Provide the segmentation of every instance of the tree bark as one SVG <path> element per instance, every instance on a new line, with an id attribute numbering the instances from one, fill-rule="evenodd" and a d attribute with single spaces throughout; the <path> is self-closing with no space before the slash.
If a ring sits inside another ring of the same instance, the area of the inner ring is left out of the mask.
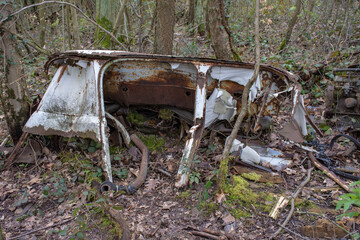
<path id="1" fill-rule="evenodd" d="M 116 38 L 116 35 L 118 32 L 122 22 L 124 27 L 125 26 L 124 21 L 124 15 L 126 7 L 128 0 L 124 0 L 118 13 L 116 19 L 113 30 L 113 34 Z"/>
<path id="2" fill-rule="evenodd" d="M 64 8 L 66 21 L 67 39 L 68 45 L 68 50 L 72 50 L 72 45 L 71 34 L 72 36 L 71 31 L 72 33 L 71 28 L 72 24 L 71 23 L 71 11 L 69 6 L 65 6 L 65 10 Z M 63 36 L 64 38 L 66 37 L 64 36 Z"/>
<path id="3" fill-rule="evenodd" d="M 143 25 L 144 25 L 143 2 L 142 0 L 139 0 L 139 7 L 140 15 L 139 28 L 138 33 L 139 37 L 138 44 L 138 52 L 143 52 Z"/>
<path id="4" fill-rule="evenodd" d="M 155 28 L 155 32 L 154 47 L 153 52 L 156 54 L 162 54 L 171 55 L 173 46 L 173 40 L 175 21 L 175 0 L 156 0 L 156 11 Z"/>
<path id="5" fill-rule="evenodd" d="M 197 0 L 187 0 L 186 5 L 186 23 L 192 27 L 194 25 L 195 21 L 195 13 Z"/>
<path id="6" fill-rule="evenodd" d="M 291 19 L 288 25 L 287 31 L 285 36 L 283 40 L 280 45 L 279 50 L 280 51 L 282 51 L 287 45 L 291 37 L 293 29 L 298 19 L 299 13 L 300 15 L 302 0 L 296 0 L 295 6 L 296 8 L 294 12 L 294 14 Z"/>
<path id="7" fill-rule="evenodd" d="M 256 80 L 259 74 L 260 64 L 260 48 L 259 17 L 259 4 L 260 6 L 259 0 L 256 0 L 255 23 L 255 34 L 256 60 L 254 72 L 251 78 L 247 83 L 242 94 L 242 100 L 241 109 L 236 121 L 233 129 L 224 148 L 220 165 L 220 169 L 218 175 L 218 191 L 223 193 L 224 187 L 227 171 L 228 173 L 228 155 L 235 137 L 236 137 L 242 122 L 247 113 L 248 107 L 248 101 L 250 89 L 253 84 Z"/>
<path id="8" fill-rule="evenodd" d="M 114 24 L 116 20 L 117 14 L 119 10 L 120 6 L 120 1 L 118 0 L 105 0 L 107 1 L 100 0 L 96 0 L 96 15 L 97 17 L 96 22 L 104 17 L 112 23 Z"/>
<path id="9" fill-rule="evenodd" d="M 2 59 L 3 60 L 2 65 L 4 67 L 0 87 L 1 101 L 10 136 L 15 144 L 18 141 L 22 134 L 22 128 L 26 122 L 29 116 L 29 105 L 25 98 L 26 80 L 22 72 L 21 65 L 20 67 L 21 57 L 17 51 L 17 47 L 16 37 L 7 31 L 1 30 L 1 36 L 0 49 L 3 56 Z M 1 16 L 8 17 L 13 10 L 13 4 L 5 4 L 0 11 Z M 11 18 L 4 22 L 4 26 L 12 32 L 16 33 L 15 22 Z"/>
<path id="10" fill-rule="evenodd" d="M 38 19 L 39 17 L 39 24 L 40 30 L 39 43 L 42 48 L 45 44 L 45 40 L 46 26 L 45 17 L 45 13 L 44 6 L 43 8 L 42 6 L 38 8 L 39 12 Z M 39 0 L 40 3 L 43 0 Z"/>
<path id="11" fill-rule="evenodd" d="M 75 43 L 76 50 L 77 49 L 81 49 L 81 46 L 79 34 L 79 30 L 77 16 L 76 9 L 72 8 L 71 9 L 71 17 L 72 23 L 73 35 Z M 75 1 L 71 2 L 74 4 L 75 4 Z"/>
<path id="12" fill-rule="evenodd" d="M 224 0 L 208 0 L 207 5 L 208 3 L 207 9 L 208 13 L 207 13 L 210 35 L 212 43 L 212 46 L 214 50 L 216 58 L 221 59 L 229 60 L 234 59 L 238 60 L 239 56 L 233 48 L 231 36 L 225 14 Z"/>

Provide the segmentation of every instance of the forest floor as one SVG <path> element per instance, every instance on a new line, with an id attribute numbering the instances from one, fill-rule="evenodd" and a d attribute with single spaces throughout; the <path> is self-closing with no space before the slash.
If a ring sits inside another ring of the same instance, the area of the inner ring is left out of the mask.
<path id="1" fill-rule="evenodd" d="M 103 179 L 99 146 L 94 141 L 73 138 L 61 140 L 61 151 L 51 151 L 49 138 L 33 136 L 30 141 L 31 151 L 23 154 L 22 159 L 30 163 L 16 163 L 10 169 L 2 170 L 0 177 L 0 224 L 7 239 L 115 239 L 119 229 L 104 210 L 105 201 L 121 214 L 126 221 L 131 233 L 131 239 L 206 239 L 206 233 L 212 239 L 269 239 L 288 215 L 290 204 L 281 210 L 276 220 L 268 216 L 280 196 L 290 197 L 306 177 L 307 170 L 311 165 L 306 151 L 292 144 L 287 144 L 277 133 L 277 129 L 261 135 L 256 141 L 283 152 L 285 156 L 293 161 L 292 165 L 274 176 L 264 175 L 263 180 L 248 172 L 238 173 L 242 165 L 231 164 L 231 177 L 224 195 L 216 193 L 216 179 L 215 174 L 225 139 L 223 135 L 209 132 L 202 139 L 194 169 L 190 175 L 190 186 L 180 190 L 174 186 L 177 169 L 184 145 L 184 137 L 180 139 L 181 125 L 176 117 L 166 120 L 159 119 L 157 110 L 136 109 L 136 115 L 144 115 L 147 122 L 157 127 L 161 121 L 163 130 L 148 134 L 140 133 L 144 130 L 132 125 L 132 131 L 137 133 L 151 151 L 148 172 L 145 183 L 134 195 L 118 194 L 114 196 L 99 196 L 96 189 L 91 188 L 91 181 Z M 360 229 L 360 218 L 343 217 L 339 221 L 335 218 L 343 212 L 335 210 L 336 203 L 345 191 L 318 169 L 314 169 L 311 174 L 311 180 L 303 189 L 295 201 L 295 211 L 286 228 L 276 239 L 348 239 Z M 126 149 L 113 145 L 111 152 L 115 182 L 122 184 L 130 183 L 138 174 L 141 156 L 134 148 Z M 356 150 L 345 157 L 344 153 L 353 143 L 340 139 L 331 150 L 327 149 L 326 154 L 333 160 L 334 166 L 349 167 L 359 170 L 360 152 Z M 324 138 L 316 137 L 319 143 L 328 145 L 333 136 L 359 123 L 354 118 L 348 119 L 334 118 L 326 122 L 332 123 Z M 2 148 L 1 163 L 4 163 L 6 154 L 13 148 L 9 145 Z M 7 136 L 6 126 L 2 117 L 0 140 Z M 314 114 L 317 125 L 322 122 L 319 105 Z M 283 125 L 281 114 L 272 118 L 279 125 Z M 342 179 L 348 183 L 353 181 Z"/>
<path id="2" fill-rule="evenodd" d="M 309 161 L 308 152 L 299 146 L 288 144 L 278 133 L 278 128 L 284 125 L 285 117 L 281 114 L 272 117 L 275 127 L 271 131 L 262 133 L 254 142 L 283 152 L 286 158 L 292 160 L 292 165 L 273 176 L 259 171 L 255 171 L 263 177 L 250 173 L 254 171 L 234 162 L 230 164 L 230 176 L 224 193 L 216 193 L 216 172 L 219 166 L 226 134 L 209 131 L 203 135 L 194 166 L 190 174 L 190 185 L 184 189 L 175 188 L 175 178 L 186 139 L 186 130 L 175 115 L 168 119 L 159 119 L 159 109 L 133 109 L 133 119 L 129 129 L 143 140 L 150 150 L 149 166 L 145 184 L 138 189 L 134 195 L 118 194 L 114 196 L 100 196 L 97 189 L 92 187 L 92 182 L 104 180 L 101 161 L 99 144 L 87 139 L 71 138 L 58 140 L 60 149 L 54 150 L 49 137 L 33 136 L 27 140 L 27 151 L 22 154 L 23 163 L 15 163 L 8 169 L 3 169 L 3 164 L 13 148 L 11 141 L 5 141 L 0 152 L 0 225 L 7 239 L 117 239 L 119 228 L 105 209 L 109 205 L 125 219 L 131 233 L 131 239 L 207 239 L 247 239 L 269 239 L 278 229 L 288 215 L 290 208 L 290 202 L 281 210 L 276 220 L 268 216 L 270 212 L 281 196 L 290 198 L 306 177 L 308 169 L 314 167 Z M 356 233 L 360 234 L 360 217 L 344 217 L 337 219 L 343 210 L 335 210 L 339 197 L 346 192 L 322 171 L 314 168 L 311 173 L 311 179 L 295 200 L 295 211 L 286 227 L 275 239 L 356 239 Z M 304 96 L 306 106 L 310 106 L 311 116 L 324 133 L 324 137 L 314 136 L 319 146 L 325 146 L 326 153 L 334 167 L 345 167 L 357 170 L 356 176 L 360 176 L 360 151 L 346 152 L 354 143 L 340 138 L 331 150 L 327 147 L 335 135 L 359 129 L 360 118 L 335 116 L 329 120 L 321 116 L 326 104 L 318 96 L 314 105 L 314 95 L 323 86 L 315 84 L 310 78 L 304 86 L 309 88 Z M 135 179 L 139 171 L 141 157 L 134 148 L 127 149 L 117 146 L 115 141 L 111 151 L 112 165 L 116 183 L 126 185 Z M 30 88 L 30 96 L 43 93 L 47 82 L 42 72 L 42 63 L 30 70 L 35 77 L 30 85 L 40 84 Z M 208 48 L 202 48 L 189 44 L 182 48 L 179 43 L 179 48 L 176 54 L 186 51 L 193 51 L 200 56 L 211 56 Z M 0 114 L 0 141 L 4 141 L 8 134 L 4 117 Z M 150 123 L 146 129 L 135 125 L 138 120 Z M 354 181 L 339 177 L 348 184 Z M 307 141 L 313 144 L 312 148 L 316 148 L 315 142 Z M 351 210 L 360 212 L 357 207 Z M 180 38 L 176 42 L 186 41 Z"/>

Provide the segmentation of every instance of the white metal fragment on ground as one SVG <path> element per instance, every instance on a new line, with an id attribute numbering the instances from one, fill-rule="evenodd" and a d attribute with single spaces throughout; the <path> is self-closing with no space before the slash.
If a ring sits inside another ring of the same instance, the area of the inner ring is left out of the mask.
<path id="1" fill-rule="evenodd" d="M 206 100 L 205 126 L 205 128 L 209 126 L 216 121 L 225 119 L 230 122 L 234 117 L 236 114 L 236 105 L 237 101 L 233 99 L 233 98 L 227 91 L 223 89 L 215 88 L 209 99 Z"/>
<path id="2" fill-rule="evenodd" d="M 239 152 L 240 154 L 240 158 L 243 162 L 250 163 L 259 164 L 260 162 L 260 156 L 255 150 L 248 146 L 245 146 L 244 148 L 244 144 L 240 141 L 236 139 L 235 138 L 230 149 L 231 154 L 232 153 L 235 152 Z M 227 143 L 229 137 L 226 140 Z"/>
<path id="3" fill-rule="evenodd" d="M 241 160 L 247 163 L 252 163 L 259 164 L 261 159 L 260 156 L 255 150 L 248 146 L 244 147 L 246 148 L 243 148 L 240 156 Z"/>
<path id="4" fill-rule="evenodd" d="M 231 153 L 236 152 L 240 153 L 240 159 L 244 162 L 249 163 L 260 164 L 269 167 L 274 170 L 280 171 L 286 168 L 292 164 L 292 161 L 283 157 L 283 153 L 281 152 L 267 147 L 255 145 L 244 146 L 242 142 L 236 139 L 234 139 L 232 146 L 230 150 Z"/>
<path id="5" fill-rule="evenodd" d="M 290 166 L 293 162 L 292 160 L 287 159 L 283 157 L 283 153 L 279 151 L 265 146 L 251 145 L 251 146 L 260 156 L 260 161 L 261 165 L 270 167 L 272 169 L 277 171 L 281 171 L 285 169 Z"/>

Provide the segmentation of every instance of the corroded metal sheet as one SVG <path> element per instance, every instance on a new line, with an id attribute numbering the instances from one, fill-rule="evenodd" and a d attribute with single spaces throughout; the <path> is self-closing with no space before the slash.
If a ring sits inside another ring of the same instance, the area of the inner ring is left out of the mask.
<path id="1" fill-rule="evenodd" d="M 233 105 L 235 110 L 241 107 L 240 101 L 244 87 L 253 73 L 254 64 L 219 60 L 140 54 L 116 51 L 90 51 L 85 50 L 54 54 L 45 65 L 46 72 L 50 65 L 55 65 L 58 69 L 38 109 L 31 117 L 25 127 L 25 131 L 35 134 L 88 137 L 101 142 L 103 147 L 103 159 L 108 178 L 112 181 L 104 105 L 104 100 L 112 101 L 126 107 L 140 105 L 164 105 L 187 110 L 193 112 L 193 126 L 190 131 L 179 167 L 176 186 L 180 187 L 185 185 L 188 181 L 189 171 L 204 128 L 206 104 L 215 88 L 223 89 L 233 97 Z M 278 112 L 280 104 L 279 97 L 290 93 L 294 95 L 292 114 L 296 121 L 303 120 L 303 103 L 296 87 L 296 77 L 289 72 L 266 65 L 261 65 L 260 72 L 255 84 L 251 89 L 250 104 L 253 113 L 260 112 L 257 116 L 273 114 Z"/>
<path id="2" fill-rule="evenodd" d="M 101 67 L 95 62 L 82 61 L 76 66 L 63 65 L 58 69 L 35 113 L 30 118 L 26 124 L 24 130 L 30 133 L 45 135 L 59 135 L 67 137 L 76 136 L 100 140 L 100 131 L 99 127 L 100 123 L 99 115 L 100 105 L 98 93 L 99 84 L 96 75 Z"/>

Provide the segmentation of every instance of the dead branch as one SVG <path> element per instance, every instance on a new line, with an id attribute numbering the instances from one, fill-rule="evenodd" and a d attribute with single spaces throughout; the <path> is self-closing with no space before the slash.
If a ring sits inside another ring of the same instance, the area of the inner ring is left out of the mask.
<path id="1" fill-rule="evenodd" d="M 315 166 L 315 167 L 324 172 L 327 176 L 333 180 L 338 184 L 345 190 L 348 192 L 352 192 L 348 185 L 343 181 L 339 178 L 331 171 L 326 167 L 324 166 L 319 162 L 317 160 L 313 154 L 314 153 L 310 152 L 308 154 L 310 159 Z"/>
<path id="2" fill-rule="evenodd" d="M 1 142 L 0 147 L 4 147 L 6 143 L 7 143 L 10 138 L 10 135 L 7 135 L 9 136 L 5 136 L 7 137 Z"/>
<path id="3" fill-rule="evenodd" d="M 129 240 L 131 239 L 131 235 L 130 231 L 126 222 L 121 216 L 120 212 L 112 208 L 110 205 L 106 204 L 105 207 L 105 212 L 108 216 L 115 224 L 115 225 L 119 225 L 121 232 L 118 234 L 122 236 L 118 237 L 122 240 Z"/>
<path id="4" fill-rule="evenodd" d="M 7 28 L 3 26 L 1 26 L 2 29 L 6 31 L 20 39 L 23 43 L 28 45 L 38 51 L 44 54 L 49 55 L 50 55 L 48 51 L 45 50 L 38 46 L 37 45 L 36 43 L 26 42 L 25 41 L 24 37 L 17 33 L 15 33 L 11 31 Z"/>
<path id="5" fill-rule="evenodd" d="M 259 0 L 256 0 L 256 5 L 255 28 L 255 34 L 256 56 L 256 60 L 254 72 L 251 78 L 247 83 L 244 89 L 242 96 L 242 101 L 241 110 L 238 116 L 233 129 L 225 146 L 222 156 L 222 161 L 225 161 L 228 155 L 233 142 L 239 130 L 241 124 L 243 120 L 247 113 L 248 105 L 249 92 L 251 87 L 258 77 L 260 65 L 260 47 L 259 34 L 260 36 L 259 29 Z M 222 188 L 221 187 L 222 180 L 226 177 L 224 173 L 227 172 L 220 169 L 218 177 L 218 189 Z"/>
<path id="6" fill-rule="evenodd" d="M 217 240 L 221 240 L 221 238 L 217 236 L 213 235 L 209 233 L 196 231 L 191 231 L 191 234 L 195 235 L 193 236 L 198 236 L 210 239 Z"/>
<path id="7" fill-rule="evenodd" d="M 11 14 L 6 18 L 1 20 L 0 22 L 0 26 L 10 17 L 14 16 L 20 13 L 29 8 L 46 4 L 63 4 L 71 7 L 76 9 L 80 14 L 84 16 L 85 19 L 99 28 L 111 37 L 115 43 L 116 42 L 119 45 L 124 49 L 126 49 L 126 48 L 113 34 L 108 31 L 103 27 L 90 18 L 79 8 L 75 5 L 71 3 L 59 1 L 46 1 L 38 3 L 29 5 L 20 9 L 17 11 Z"/>
<path id="8" fill-rule="evenodd" d="M 309 168 L 307 171 L 307 175 L 303 182 L 301 183 L 294 194 L 292 195 L 291 200 L 291 208 L 288 215 L 283 223 L 280 227 L 270 238 L 270 239 L 274 239 L 282 230 L 284 228 L 291 218 L 295 209 L 295 200 L 306 184 L 310 181 L 311 175 L 313 168 Z"/>
<path id="9" fill-rule="evenodd" d="M 293 231 L 286 227 L 279 224 L 278 223 L 279 227 L 280 227 L 289 232 L 302 239 L 306 239 L 308 238 L 304 237 L 301 235 Z"/>
<path id="10" fill-rule="evenodd" d="M 119 227 L 121 229 L 121 233 L 117 233 L 119 234 L 119 239 L 122 240 L 130 240 L 131 238 L 131 233 L 129 229 L 128 225 L 124 219 L 122 217 L 120 212 L 114 209 L 110 203 L 109 204 L 107 200 L 104 201 L 103 202 L 104 204 L 103 209 L 104 207 L 104 212 L 113 223 L 117 226 L 117 227 L 116 231 Z M 100 184 L 97 180 L 93 180 L 91 183 L 91 187 L 95 189 L 100 189 Z M 105 197 L 98 191 L 96 191 L 96 194 L 99 199 Z"/>
<path id="11" fill-rule="evenodd" d="M 23 132 L 19 140 L 16 144 L 13 150 L 7 160 L 4 166 L 4 169 L 6 169 L 10 168 L 13 163 L 18 155 L 18 154 L 20 150 L 22 145 L 26 139 L 29 133 Z"/>
<path id="12" fill-rule="evenodd" d="M 40 231 L 44 230 L 65 224 L 75 219 L 73 217 L 69 219 L 61 222 L 59 223 L 53 224 L 49 226 L 43 227 L 38 229 L 32 230 L 26 233 L 15 236 L 8 239 L 9 240 L 18 239 L 23 237 L 34 233 Z"/>

